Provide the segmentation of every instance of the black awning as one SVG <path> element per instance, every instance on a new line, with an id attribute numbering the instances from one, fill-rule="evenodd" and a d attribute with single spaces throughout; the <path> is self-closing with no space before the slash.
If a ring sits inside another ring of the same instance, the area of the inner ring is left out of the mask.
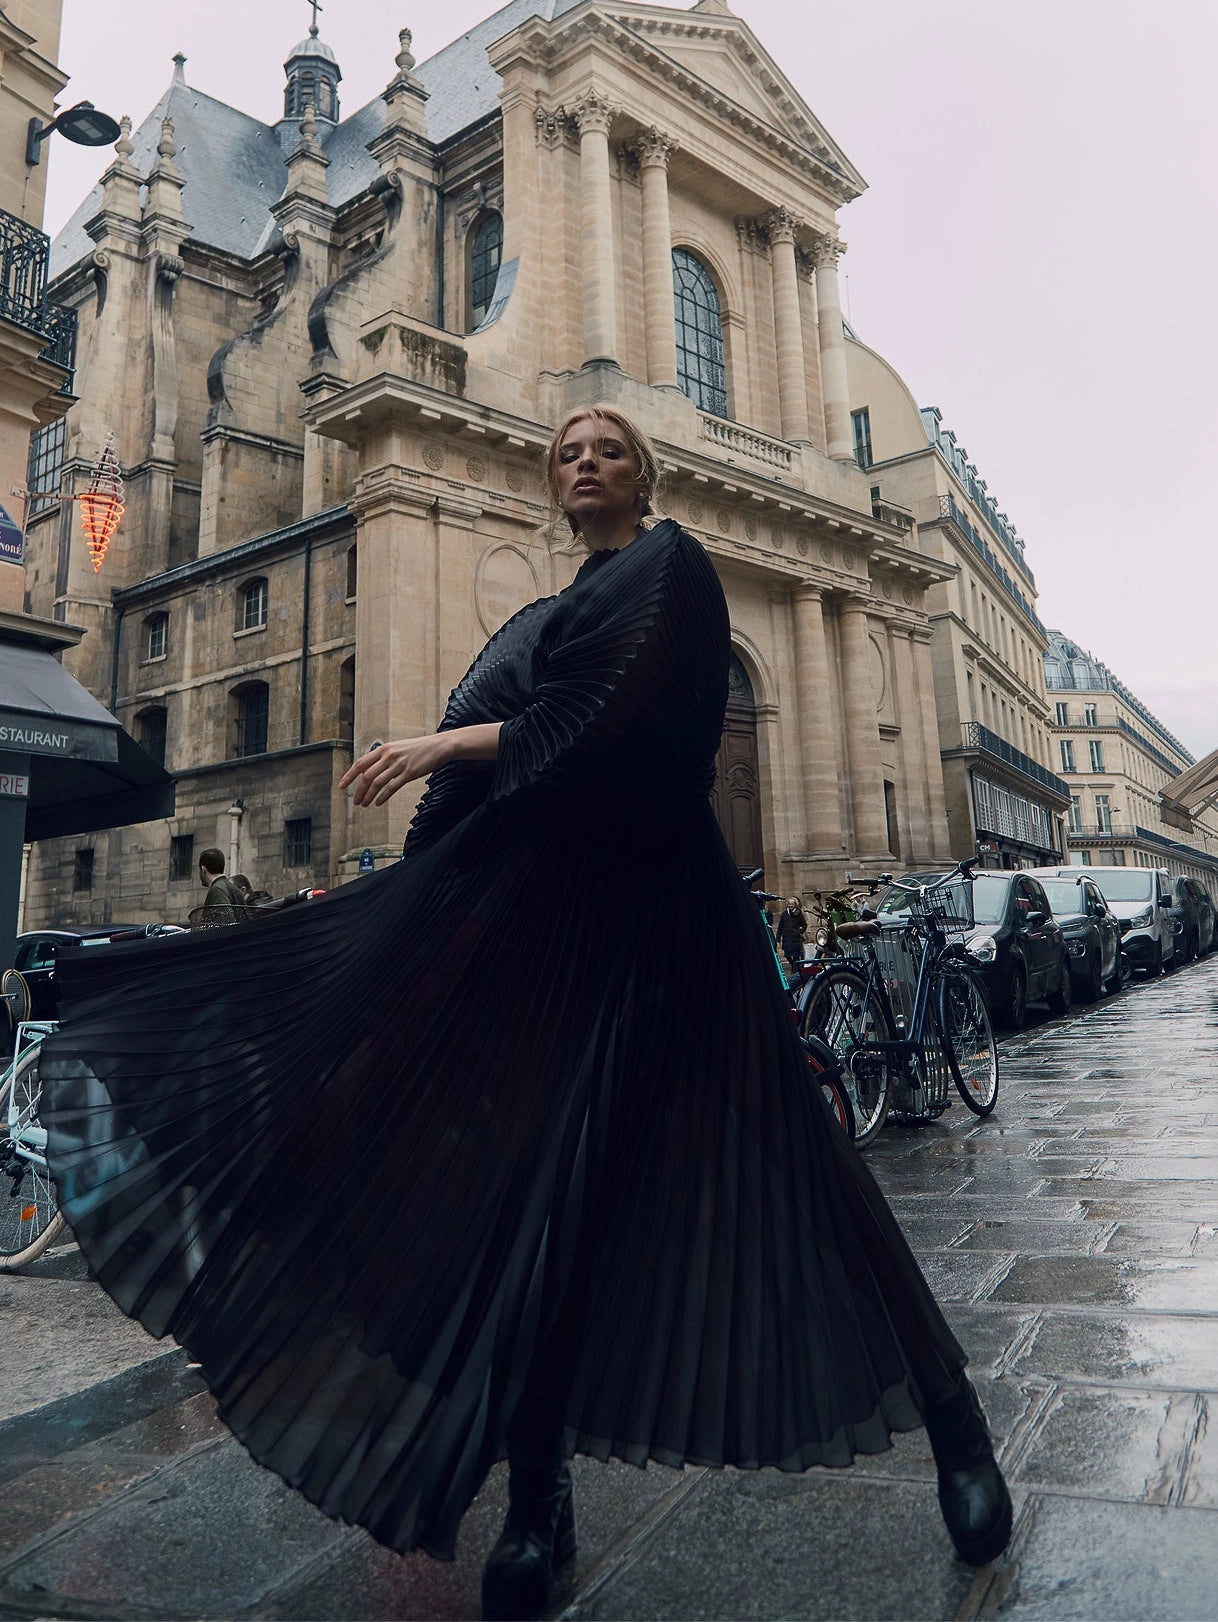
<path id="1" fill-rule="evenodd" d="M 25 841 L 82 833 L 174 815 L 175 780 L 130 737 L 111 714 L 44 649 L 0 641 L 0 752 L 29 755 L 29 781 Z"/>

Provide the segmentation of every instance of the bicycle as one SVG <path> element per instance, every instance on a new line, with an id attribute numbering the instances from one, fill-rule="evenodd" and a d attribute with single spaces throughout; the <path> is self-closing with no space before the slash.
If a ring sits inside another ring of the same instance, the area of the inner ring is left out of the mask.
<path id="1" fill-rule="evenodd" d="M 0 1079 L 0 1108 L 4 1113 L 4 1129 L 0 1137 L 0 1274 L 16 1271 L 46 1253 L 67 1226 L 45 1156 L 47 1133 L 39 1118 L 42 1085 L 37 1066 L 42 1041 L 59 1028 L 56 1020 L 28 1020 L 30 998 L 28 984 L 18 970 L 8 970 L 0 981 L 0 1000 L 4 1000 L 16 1029 L 13 1056 Z M 259 918 L 325 894 L 317 889 L 306 889 L 252 911 L 250 917 Z M 119 938 L 130 940 L 144 938 L 137 930 Z"/>
<path id="2" fill-rule="evenodd" d="M 935 1118 L 947 1108 L 949 1077 L 969 1109 L 982 1118 L 994 1110 L 998 1093 L 998 1061 L 993 1032 L 981 991 L 963 953 L 963 940 L 973 927 L 971 858 L 927 884 L 906 884 L 882 874 L 879 879 L 908 898 L 908 923 L 896 929 L 873 919 L 839 923 L 836 934 L 853 954 L 849 959 L 826 962 L 800 997 L 801 1030 L 821 1036 L 837 1054 L 853 1084 L 859 1145 L 874 1139 L 891 1111 L 909 1123 Z M 893 1001 L 894 993 L 903 1006 L 898 1013 Z"/>
<path id="3" fill-rule="evenodd" d="M 22 1021 L 17 1025 L 13 1058 L 0 1082 L 0 1095 L 6 1099 L 4 1136 L 0 1136 L 0 1273 L 11 1272 L 38 1258 L 54 1243 L 66 1225 L 45 1157 L 47 1134 L 39 1119 L 41 1084 L 38 1072 L 38 1057 L 43 1039 L 58 1028 L 57 1021 Z"/>
<path id="4" fill-rule="evenodd" d="M 819 1083 L 823 1096 L 839 1126 L 852 1142 L 856 1139 L 856 1127 L 854 1108 L 838 1057 L 830 1046 L 813 1033 L 800 1032 L 800 1040 L 811 1072 Z M 758 904 L 758 919 L 781 982 L 790 1001 L 792 1014 L 798 1022 L 799 1014 L 794 988 L 783 965 L 772 931 L 766 919 L 765 904 L 781 898 L 751 887 L 762 876 L 763 870 L 758 869 L 744 877 L 745 887 Z"/>

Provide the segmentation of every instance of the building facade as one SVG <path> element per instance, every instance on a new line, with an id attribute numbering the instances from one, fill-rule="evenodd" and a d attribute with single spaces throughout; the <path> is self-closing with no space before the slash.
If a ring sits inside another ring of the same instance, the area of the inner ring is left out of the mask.
<path id="1" fill-rule="evenodd" d="M 42 230 L 47 164 L 45 154 L 37 164 L 24 163 L 30 119 L 51 123 L 56 95 L 68 81 L 56 65 L 63 0 L 11 0 L 0 12 L 0 149 L 5 161 L 0 164 L 0 504 L 10 523 L 0 522 L 0 612 L 21 614 L 24 604 L 24 559 L 21 539 L 28 508 L 27 465 L 31 434 L 63 419 L 72 403 L 75 314 L 47 293 L 50 241 Z"/>
<path id="2" fill-rule="evenodd" d="M 973 854 L 988 867 L 1028 867 L 1062 859 L 1069 789 L 1055 768 L 1043 658 L 1049 637 L 1036 612 L 1036 585 L 1019 536 L 936 408 L 919 408 L 907 385 L 884 359 L 850 333 L 847 344 L 853 445 L 858 464 L 867 476 L 873 512 L 885 521 L 903 523 L 916 533 L 918 549 L 943 565 L 944 575 L 927 590 L 936 706 L 951 854 L 956 860 Z"/>
<path id="3" fill-rule="evenodd" d="M 267 126 L 190 86 L 180 57 L 165 97 L 136 130 L 125 123 L 113 164 L 54 244 L 55 291 L 80 317 L 79 397 L 58 450 L 41 434 L 33 454 L 60 458 L 55 477 L 75 490 L 112 430 L 127 479 L 128 513 L 99 577 L 88 565 L 72 502 L 47 500 L 31 518 L 30 600 L 89 627 L 72 668 L 177 776 L 177 817 L 99 839 L 89 894 L 72 888 L 81 866 L 69 841 L 43 842 L 31 867 L 30 908 L 38 918 L 180 916 L 193 901 L 193 856 L 215 843 L 261 888 L 341 881 L 365 848 L 394 859 L 418 797 L 355 813 L 335 786 L 355 747 L 435 729 L 449 691 L 486 637 L 527 600 L 563 587 L 579 562 L 546 510 L 539 457 L 551 425 L 571 408 L 601 400 L 623 405 L 658 440 L 667 479 L 658 504 L 705 542 L 726 588 L 733 629 L 732 695 L 716 793 L 718 814 L 740 866 L 764 865 L 771 887 L 807 894 L 859 868 L 943 861 L 949 848 L 932 648 L 936 605 L 959 569 L 953 550 L 876 503 L 853 448 L 847 349 L 838 293 L 838 214 L 865 183 L 744 22 L 716 0 L 681 10 L 655 5 L 515 0 L 430 61 L 416 66 L 406 30 L 384 94 L 344 116 L 339 61 L 315 29 L 287 57 L 283 118 Z"/>
<path id="4" fill-rule="evenodd" d="M 1218 896 L 1218 813 L 1209 805 L 1191 817 L 1173 812 L 1160 798 L 1163 789 L 1194 763 L 1192 756 L 1110 669 L 1059 631 L 1053 630 L 1044 657 L 1047 688 L 1053 708 L 1052 728 L 1058 768 L 1069 785 L 1071 799 L 1067 823 L 1069 861 L 1074 864 L 1161 867 L 1196 878 Z"/>

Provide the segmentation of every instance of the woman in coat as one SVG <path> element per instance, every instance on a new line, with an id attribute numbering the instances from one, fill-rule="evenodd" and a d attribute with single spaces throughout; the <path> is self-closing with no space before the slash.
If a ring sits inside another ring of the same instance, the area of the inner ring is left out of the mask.
<path id="1" fill-rule="evenodd" d="M 89 955 L 60 969 L 64 1029 L 44 1046 L 50 1159 L 69 1220 L 95 1274 L 124 1310 L 187 1347 L 244 1447 L 332 1516 L 362 1525 L 387 1545 L 451 1558 L 460 1519 L 496 1459 L 511 1459 L 508 1522 L 483 1575 L 487 1617 L 538 1615 L 575 1547 L 569 1456 L 799 1471 L 887 1448 L 892 1432 L 926 1425 L 939 1466 L 940 1504 L 960 1555 L 981 1564 L 1006 1545 L 1012 1510 L 963 1358 L 874 1182 L 811 1086 L 787 1007 L 708 800 L 727 698 L 729 623 L 721 585 L 702 547 L 670 520 L 644 527 L 658 473 L 654 450 L 624 415 L 605 407 L 569 416 L 552 438 L 547 465 L 552 495 L 588 554 L 570 587 L 521 610 L 488 643 L 452 694 L 438 733 L 373 748 L 347 772 L 357 805 L 382 804 L 407 782 L 429 778 L 399 864 L 310 906 L 243 928 Z M 670 951 L 674 921 L 697 955 Z"/>

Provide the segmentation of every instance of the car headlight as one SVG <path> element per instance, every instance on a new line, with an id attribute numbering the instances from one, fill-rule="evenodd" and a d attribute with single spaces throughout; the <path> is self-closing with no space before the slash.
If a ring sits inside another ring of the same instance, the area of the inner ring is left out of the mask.
<path id="1" fill-rule="evenodd" d="M 1152 906 L 1147 908 L 1135 915 L 1130 921 L 1130 929 L 1136 929 L 1149 928 L 1152 924 L 1154 915 Z"/>
<path id="2" fill-rule="evenodd" d="M 982 936 L 975 939 L 968 944 L 968 954 L 976 961 L 983 963 L 993 963 L 996 953 L 996 944 L 993 936 Z"/>

